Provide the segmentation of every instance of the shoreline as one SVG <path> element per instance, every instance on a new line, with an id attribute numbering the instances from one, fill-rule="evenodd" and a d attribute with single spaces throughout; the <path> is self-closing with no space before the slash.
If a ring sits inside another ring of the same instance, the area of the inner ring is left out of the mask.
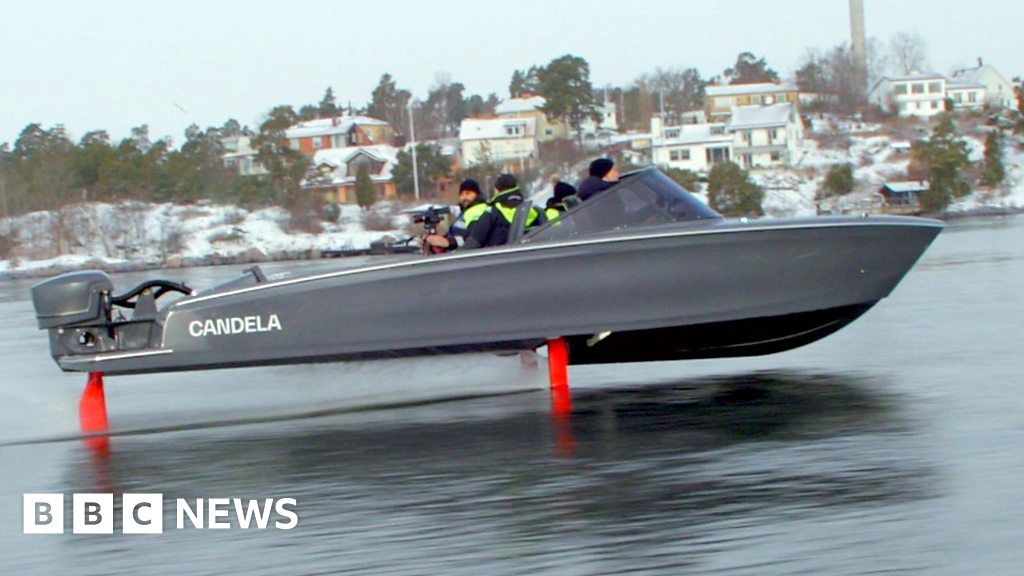
<path id="1" fill-rule="evenodd" d="M 200 267 L 287 262 L 296 262 L 336 258 L 322 256 L 321 250 L 315 248 L 300 250 L 276 252 L 268 255 L 255 247 L 233 255 L 216 253 L 200 257 L 171 257 L 163 261 L 109 261 L 94 257 L 86 259 L 76 265 L 64 265 L 40 266 L 23 269 L 14 268 L 0 271 L 0 282 L 38 278 L 46 278 L 65 273 L 91 269 L 98 269 L 110 273 L 142 272 L 151 270 L 196 268 Z M 940 214 L 921 214 L 922 217 L 936 218 L 944 221 L 1003 216 L 1015 216 L 1024 214 L 1024 207 L 988 206 L 953 212 L 947 212 Z"/>

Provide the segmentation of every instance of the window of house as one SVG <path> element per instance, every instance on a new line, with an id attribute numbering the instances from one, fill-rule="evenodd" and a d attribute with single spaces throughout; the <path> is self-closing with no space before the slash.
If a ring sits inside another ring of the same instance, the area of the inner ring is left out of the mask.
<path id="1" fill-rule="evenodd" d="M 771 136 L 773 140 L 781 140 L 783 137 L 783 133 L 782 129 L 778 128 L 774 128 L 771 133 Z"/>
<path id="2" fill-rule="evenodd" d="M 554 132 L 552 128 L 547 128 L 545 129 L 545 133 L 548 137 L 549 136 L 553 135 Z"/>
<path id="3" fill-rule="evenodd" d="M 781 160 L 781 152 L 777 151 L 773 151 L 770 155 L 771 161 L 776 162 L 782 161 Z"/>
<path id="4" fill-rule="evenodd" d="M 911 86 L 911 92 L 914 94 L 925 94 L 925 83 L 913 83 Z"/>
<path id="5" fill-rule="evenodd" d="M 523 126 L 518 124 L 514 125 L 505 125 L 505 134 L 508 136 L 521 136 L 523 133 Z"/>
<path id="6" fill-rule="evenodd" d="M 893 90 L 896 95 L 907 95 L 907 84 L 901 84 L 895 84 Z"/>
<path id="7" fill-rule="evenodd" d="M 313 145 L 315 149 L 319 149 L 323 147 L 323 139 L 320 137 L 317 137 L 313 138 Z"/>
<path id="8" fill-rule="evenodd" d="M 963 99 L 963 97 L 962 93 L 958 92 L 954 94 L 953 98 L 955 103 L 961 103 Z"/>
<path id="9" fill-rule="evenodd" d="M 290 145 L 293 150 L 299 150 L 300 148 L 300 139 L 296 138 L 292 138 L 291 140 L 290 138 Z"/>
<path id="10" fill-rule="evenodd" d="M 672 161 L 676 161 L 680 160 L 680 151 L 676 149 L 672 149 L 669 153 L 670 159 Z"/>
<path id="11" fill-rule="evenodd" d="M 971 104 L 972 103 L 976 102 L 976 97 L 977 93 L 975 92 L 971 92 L 969 93 L 968 94 L 968 100 Z"/>
<path id="12" fill-rule="evenodd" d="M 938 93 L 942 92 L 941 82 L 930 82 L 928 85 L 928 91 L 931 93 Z"/>
<path id="13" fill-rule="evenodd" d="M 717 125 L 715 126 L 711 126 L 710 131 L 711 135 L 723 135 L 725 132 L 725 127 L 721 125 Z"/>
<path id="14" fill-rule="evenodd" d="M 931 108 L 934 110 L 938 109 L 938 102 L 936 101 L 932 101 L 931 104 Z"/>
<path id="15" fill-rule="evenodd" d="M 681 161 L 682 160 L 690 160 L 691 157 L 689 148 L 685 148 L 678 151 L 680 156 Z"/>

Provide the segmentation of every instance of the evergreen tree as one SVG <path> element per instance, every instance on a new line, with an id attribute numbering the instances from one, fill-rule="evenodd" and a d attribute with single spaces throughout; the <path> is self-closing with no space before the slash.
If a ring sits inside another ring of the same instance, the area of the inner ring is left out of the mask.
<path id="1" fill-rule="evenodd" d="M 536 70 L 540 93 L 546 100 L 543 110 L 549 120 L 563 119 L 578 133 L 582 124 L 588 117 L 599 122 L 600 116 L 589 76 L 589 64 L 582 58 L 568 54 L 552 60 L 547 66 Z"/>
<path id="2" fill-rule="evenodd" d="M 737 60 L 733 67 L 727 69 L 722 73 L 729 81 L 730 84 L 744 84 L 768 82 L 779 82 L 779 76 L 777 72 L 768 66 L 764 58 L 757 58 L 750 52 L 742 52 L 737 56 Z"/>
<path id="3" fill-rule="evenodd" d="M 436 186 L 439 180 L 453 176 L 451 163 L 448 158 L 440 154 L 437 147 L 421 143 L 416 145 L 417 175 L 420 181 L 421 192 L 427 195 L 436 195 Z M 403 150 L 398 152 L 396 165 L 392 168 L 392 174 L 399 194 L 411 198 L 415 191 L 412 166 L 412 154 Z M 430 190 L 424 185 L 430 183 Z"/>
<path id="4" fill-rule="evenodd" d="M 355 187 L 356 197 L 358 205 L 364 209 L 371 208 L 376 201 L 376 189 L 370 175 L 368 166 L 364 163 L 360 163 L 357 169 Z"/>
<path id="5" fill-rule="evenodd" d="M 825 187 L 826 195 L 836 196 L 848 194 L 853 191 L 854 185 L 853 168 L 852 164 L 847 163 L 839 165 L 833 165 L 829 170 L 825 179 Z"/>
<path id="6" fill-rule="evenodd" d="M 287 128 L 298 122 L 298 116 L 291 106 L 281 105 L 271 110 L 260 127 L 260 134 L 255 138 L 253 145 L 257 152 L 256 160 L 267 169 L 271 186 L 276 192 L 278 203 L 287 204 L 290 198 L 300 193 L 300 184 L 309 166 L 309 160 L 298 151 L 291 148 L 285 133 Z"/>
<path id="7" fill-rule="evenodd" d="M 930 182 L 929 190 L 921 194 L 922 208 L 931 211 L 937 211 L 945 209 L 953 199 L 965 196 L 970 193 L 970 187 L 963 177 L 962 171 L 971 165 L 967 143 L 956 133 L 956 127 L 951 114 L 942 114 L 929 140 L 915 145 L 912 153 L 915 161 L 923 166 L 924 174 Z"/>
<path id="8" fill-rule="evenodd" d="M 714 166 L 708 175 L 708 197 L 710 206 L 715 210 L 726 216 L 763 216 L 762 204 L 764 197 L 763 189 L 750 180 L 748 172 L 733 162 L 722 162 Z"/>
<path id="9" fill-rule="evenodd" d="M 398 89 L 395 81 L 390 74 L 386 73 L 381 76 L 377 87 L 373 90 L 371 102 L 367 106 L 366 112 L 368 116 L 386 121 L 398 132 L 402 132 L 402 128 L 405 124 L 405 114 L 412 97 L 411 93 L 404 89 Z"/>
<path id="10" fill-rule="evenodd" d="M 537 94 L 541 89 L 539 77 L 539 68 L 535 66 L 531 66 L 527 71 L 514 70 L 509 87 L 509 93 L 511 98 L 518 98 L 526 94 Z"/>
<path id="11" fill-rule="evenodd" d="M 984 165 L 982 177 L 982 184 L 990 187 L 995 186 L 1003 182 L 1005 178 L 1005 170 L 1002 159 L 1002 133 L 997 129 L 992 129 L 986 138 L 984 154 Z"/>
<path id="12" fill-rule="evenodd" d="M 699 178 L 697 174 L 690 170 L 667 167 L 661 169 L 664 174 L 685 189 L 692 192 L 697 190 L 699 186 Z"/>
<path id="13" fill-rule="evenodd" d="M 339 111 L 332 87 L 327 87 L 324 95 L 318 105 L 318 115 L 322 118 L 330 118 L 338 115 Z"/>

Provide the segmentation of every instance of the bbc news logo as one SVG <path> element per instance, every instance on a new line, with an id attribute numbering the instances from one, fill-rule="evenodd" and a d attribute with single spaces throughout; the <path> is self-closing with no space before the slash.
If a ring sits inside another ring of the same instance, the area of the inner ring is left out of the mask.
<path id="1" fill-rule="evenodd" d="M 235 498 L 199 498 L 192 501 L 180 498 L 175 500 L 175 528 L 180 530 L 189 527 L 199 529 L 230 529 L 235 527 L 230 520 L 233 515 L 239 529 L 273 529 L 289 530 L 298 526 L 297 501 L 293 498 L 250 500 Z M 72 498 L 72 533 L 77 534 L 113 534 L 115 510 L 113 493 L 75 493 Z M 159 534 L 164 532 L 164 500 L 162 494 L 136 494 L 124 493 L 121 499 L 121 534 Z M 23 495 L 23 533 L 28 534 L 63 534 L 65 530 L 65 494 L 32 493 Z"/>

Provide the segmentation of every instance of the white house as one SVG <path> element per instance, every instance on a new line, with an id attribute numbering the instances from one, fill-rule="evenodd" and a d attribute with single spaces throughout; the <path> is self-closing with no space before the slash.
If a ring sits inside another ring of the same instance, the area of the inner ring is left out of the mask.
<path id="1" fill-rule="evenodd" d="M 597 108 L 600 115 L 600 121 L 596 123 L 592 117 L 587 117 L 581 125 L 581 132 L 585 135 L 596 135 L 600 132 L 609 133 L 614 132 L 618 132 L 617 111 L 616 105 L 612 102 L 605 102 Z"/>
<path id="2" fill-rule="evenodd" d="M 910 116 L 929 117 L 945 111 L 946 86 L 947 82 L 946 78 L 940 74 L 916 72 L 909 75 L 902 76 L 884 77 L 879 80 L 869 93 L 869 100 L 887 111 L 896 113 L 900 116 Z"/>
<path id="3" fill-rule="evenodd" d="M 259 176 L 269 173 L 264 166 L 256 161 L 257 151 L 251 148 L 251 137 L 244 135 L 223 138 L 221 141 L 225 152 L 222 157 L 225 166 L 237 170 L 238 174 L 244 176 Z"/>
<path id="4" fill-rule="evenodd" d="M 733 161 L 746 168 L 769 167 L 788 165 L 796 158 L 803 139 L 803 125 L 795 105 L 789 102 L 764 106 L 736 106 L 725 130 L 733 136 Z"/>
<path id="5" fill-rule="evenodd" d="M 460 126 L 460 139 L 462 150 L 462 157 L 465 165 L 470 166 L 487 161 L 499 163 L 508 168 L 517 169 L 523 165 L 530 165 L 537 157 L 538 149 L 536 133 L 537 125 L 536 119 L 532 117 L 519 118 L 514 117 L 490 119 L 468 118 L 463 120 Z"/>
<path id="6" fill-rule="evenodd" d="M 955 110 L 962 109 L 980 109 L 984 107 L 986 102 L 986 95 L 987 91 L 985 85 L 974 83 L 963 83 L 950 80 L 946 86 L 946 97 L 952 101 Z"/>
<path id="7" fill-rule="evenodd" d="M 702 173 L 706 173 L 717 163 L 731 160 L 733 153 L 733 135 L 727 132 L 725 123 L 697 124 L 686 124 L 662 128 L 660 118 L 654 117 L 651 122 L 651 128 L 654 135 L 652 150 L 653 164 Z"/>
<path id="8" fill-rule="evenodd" d="M 984 86 L 986 91 L 986 100 L 988 105 L 993 108 L 1018 108 L 1018 99 L 1013 86 L 996 70 L 990 65 L 985 65 L 979 57 L 978 66 L 955 71 L 951 80 L 960 83 Z"/>

